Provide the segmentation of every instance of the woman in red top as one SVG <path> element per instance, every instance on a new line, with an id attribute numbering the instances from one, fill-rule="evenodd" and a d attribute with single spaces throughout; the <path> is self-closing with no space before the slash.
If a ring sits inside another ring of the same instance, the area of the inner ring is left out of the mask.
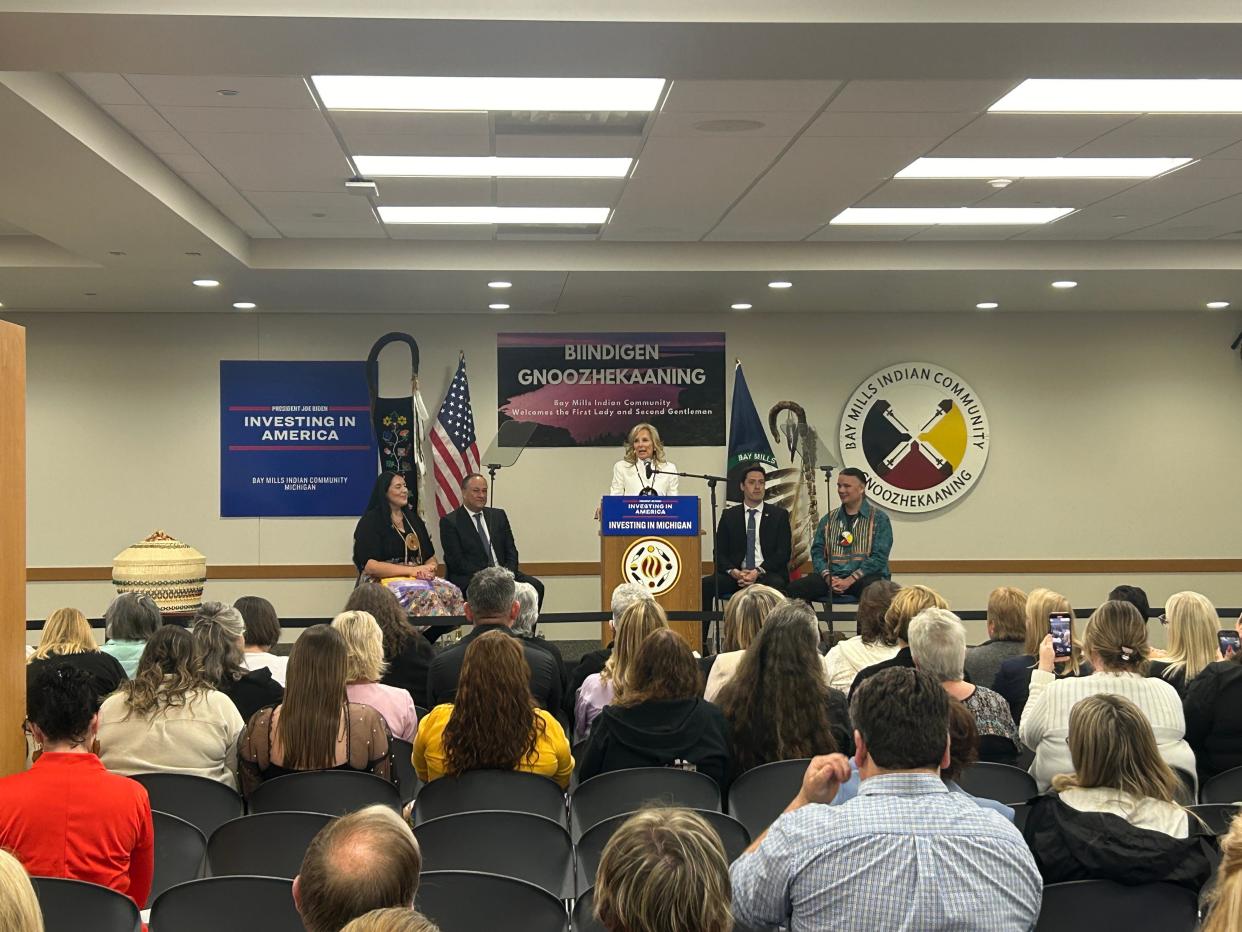
<path id="1" fill-rule="evenodd" d="M 66 663 L 40 671 L 30 682 L 27 692 L 28 723 L 43 752 L 30 770 L 0 780 L 0 847 L 14 852 L 30 875 L 69 878 L 104 885 L 130 897 L 141 910 L 150 893 L 153 871 L 153 824 L 147 791 L 138 782 L 108 772 L 91 749 L 98 729 L 97 699 L 90 675 Z"/>

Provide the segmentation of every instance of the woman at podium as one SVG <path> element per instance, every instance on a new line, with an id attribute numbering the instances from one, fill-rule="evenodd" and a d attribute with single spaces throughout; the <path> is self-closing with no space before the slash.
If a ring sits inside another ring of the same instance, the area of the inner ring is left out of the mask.
<path id="1" fill-rule="evenodd" d="M 610 495 L 642 495 L 675 496 L 679 494 L 677 468 L 674 464 L 666 460 L 664 447 L 657 430 L 652 424 L 644 422 L 634 426 L 627 435 L 623 458 L 613 466 Z"/>

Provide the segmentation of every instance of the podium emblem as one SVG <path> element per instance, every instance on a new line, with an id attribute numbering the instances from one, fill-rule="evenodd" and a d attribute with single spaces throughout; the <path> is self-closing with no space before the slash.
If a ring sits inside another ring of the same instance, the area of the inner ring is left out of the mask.
<path id="1" fill-rule="evenodd" d="M 666 540 L 656 537 L 647 537 L 635 541 L 626 551 L 622 559 L 622 575 L 626 581 L 641 585 L 654 597 L 669 591 L 676 585 L 681 573 L 681 563 L 677 552 Z"/>

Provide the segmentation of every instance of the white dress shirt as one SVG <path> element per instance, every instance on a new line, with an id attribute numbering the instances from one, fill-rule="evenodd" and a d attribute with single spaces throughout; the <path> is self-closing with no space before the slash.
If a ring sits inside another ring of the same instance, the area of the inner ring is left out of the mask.
<path id="1" fill-rule="evenodd" d="M 499 565 L 491 539 L 491 530 L 487 525 L 485 515 L 483 511 L 474 511 L 468 506 L 463 504 L 463 508 L 466 512 L 472 527 L 477 535 L 478 531 L 478 523 L 475 515 L 484 514 L 483 525 L 486 530 L 488 547 L 490 551 L 490 559 L 493 566 Z"/>
<path id="2" fill-rule="evenodd" d="M 652 461 L 639 461 L 633 464 L 622 460 L 614 464 L 609 495 L 637 495 L 647 486 L 653 487 L 660 496 L 678 496 L 678 476 L 666 474 L 677 471 L 677 466 L 668 462 L 656 464 Z M 646 462 L 652 462 L 653 468 L 660 471 L 649 480 L 646 476 Z"/>

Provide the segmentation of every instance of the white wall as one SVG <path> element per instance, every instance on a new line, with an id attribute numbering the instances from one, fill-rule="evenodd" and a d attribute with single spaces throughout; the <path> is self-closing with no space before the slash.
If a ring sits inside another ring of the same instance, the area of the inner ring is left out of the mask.
<path id="1" fill-rule="evenodd" d="M 621 317 L 227 314 L 12 314 L 10 318 L 28 328 L 28 561 L 31 566 L 107 566 L 118 551 L 159 527 L 194 545 L 214 564 L 349 562 L 353 518 L 219 519 L 218 361 L 222 359 L 363 359 L 376 337 L 393 329 L 411 332 L 421 344 L 423 397 L 434 414 L 461 349 L 466 355 L 481 445 L 495 432 L 495 334 L 502 330 L 727 330 L 729 359 L 741 357 L 761 415 L 780 398 L 800 401 L 812 423 L 833 436 L 844 400 L 860 380 L 885 364 L 911 359 L 935 361 L 960 373 L 981 393 L 994 434 L 987 469 L 969 496 L 944 510 L 918 517 L 895 514 L 894 559 L 1206 558 L 1240 556 L 1242 365 L 1227 346 L 1239 327 L 1236 316 L 1188 312 L 1163 315 L 960 314 L 808 315 L 637 314 Z M 590 560 L 599 547 L 591 514 L 618 451 L 602 449 L 532 449 L 498 478 L 497 504 L 509 510 L 525 561 Z M 208 597 L 230 600 L 246 592 L 262 592 L 287 616 L 328 614 L 344 603 L 349 581 L 221 581 L 209 583 Z M 1082 606 L 1098 602 L 1118 578 L 1086 576 L 1040 579 L 955 575 L 929 579 L 959 608 L 981 608 L 994 584 L 1054 585 Z M 107 583 L 30 583 L 27 614 L 37 618 L 66 603 L 98 616 L 113 593 Z M 1237 578 L 1222 574 L 1171 577 L 1151 574 L 1124 580 L 1146 586 L 1154 602 L 1190 585 L 1224 606 L 1242 603 Z M 596 578 L 551 579 L 548 611 L 595 610 L 599 600 Z M 724 465 L 722 448 L 672 450 L 676 463 L 693 471 L 716 471 Z M 391 347 L 382 358 L 383 390 L 402 395 L 408 370 L 404 351 Z M 592 637 L 596 627 L 576 624 L 567 636 Z"/>

